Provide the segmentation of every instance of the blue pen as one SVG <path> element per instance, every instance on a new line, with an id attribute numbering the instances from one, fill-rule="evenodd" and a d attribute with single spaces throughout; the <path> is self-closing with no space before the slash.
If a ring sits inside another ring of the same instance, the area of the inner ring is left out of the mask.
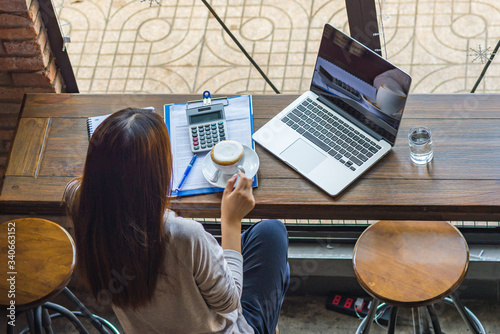
<path id="1" fill-rule="evenodd" d="M 180 190 L 180 189 L 185 181 L 193 166 L 196 160 L 197 156 L 197 154 L 194 154 L 186 169 L 179 185 L 175 191 L 177 194 Z"/>

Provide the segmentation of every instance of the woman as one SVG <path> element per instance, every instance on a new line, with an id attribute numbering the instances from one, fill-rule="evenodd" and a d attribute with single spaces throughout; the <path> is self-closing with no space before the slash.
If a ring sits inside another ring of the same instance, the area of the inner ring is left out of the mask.
<path id="1" fill-rule="evenodd" d="M 98 127 L 91 138 L 85 164 L 83 176 L 72 181 L 66 186 L 65 197 L 69 214 L 74 224 L 78 272 L 95 298 L 105 296 L 110 299 L 117 316 L 126 333 L 274 333 L 284 295 L 288 286 L 289 272 L 287 261 L 288 237 L 283 224 L 276 220 L 263 221 L 252 226 L 241 235 L 241 219 L 253 209 L 252 180 L 241 173 L 236 187 L 236 175 L 229 180 L 222 196 L 221 209 L 221 245 L 197 222 L 177 216 L 168 209 L 168 195 L 171 191 L 172 161 L 168 132 L 161 117 L 148 111 L 125 109 L 113 114 Z"/>

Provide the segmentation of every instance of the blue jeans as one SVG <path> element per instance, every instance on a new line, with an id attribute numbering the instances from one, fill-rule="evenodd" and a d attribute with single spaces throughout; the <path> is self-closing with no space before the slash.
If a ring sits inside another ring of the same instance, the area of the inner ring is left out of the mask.
<path id="1" fill-rule="evenodd" d="M 288 235 L 284 224 L 278 220 L 264 220 L 252 226 L 242 233 L 243 279 L 243 288 L 241 302 L 244 317 L 257 334 L 271 334 L 275 332 L 282 303 L 289 284 L 290 276 L 289 266 L 287 261 L 288 245 Z"/>

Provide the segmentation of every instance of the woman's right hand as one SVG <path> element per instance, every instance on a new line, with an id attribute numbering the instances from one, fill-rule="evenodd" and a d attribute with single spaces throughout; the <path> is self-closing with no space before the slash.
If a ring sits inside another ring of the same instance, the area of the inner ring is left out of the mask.
<path id="1" fill-rule="evenodd" d="M 227 183 L 222 197 L 221 210 L 221 245 L 223 249 L 231 249 L 241 253 L 241 221 L 253 208 L 255 204 L 252 188 L 252 179 L 247 177 L 242 173 L 237 173 L 240 178 L 237 187 L 234 187 L 237 179 L 237 175 L 234 175 Z"/>
<path id="2" fill-rule="evenodd" d="M 221 222 L 224 224 L 230 224 L 241 223 L 241 220 L 254 208 L 255 204 L 252 187 L 253 179 L 246 177 L 242 172 L 234 175 L 227 183 L 222 197 L 221 210 Z M 240 178 L 238 185 L 234 188 L 237 178 L 237 174 Z"/>

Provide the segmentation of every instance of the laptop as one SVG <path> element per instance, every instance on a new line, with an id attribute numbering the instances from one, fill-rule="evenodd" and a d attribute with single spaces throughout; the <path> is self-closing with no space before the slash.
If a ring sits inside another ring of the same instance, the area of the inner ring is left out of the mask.
<path id="1" fill-rule="evenodd" d="M 295 170 L 332 196 L 336 196 L 390 151 L 394 145 L 411 83 L 411 77 L 406 73 L 360 43 L 327 23 L 324 28 L 310 89 L 283 110 L 252 135 L 254 140 Z"/>

